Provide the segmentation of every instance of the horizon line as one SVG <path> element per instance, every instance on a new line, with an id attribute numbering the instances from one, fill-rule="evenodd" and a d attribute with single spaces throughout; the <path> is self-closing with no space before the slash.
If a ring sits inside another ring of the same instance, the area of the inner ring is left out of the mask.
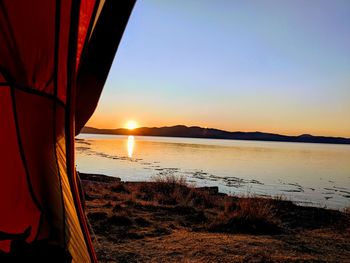
<path id="1" fill-rule="evenodd" d="M 232 131 L 216 128 L 206 127 L 196 126 L 198 125 L 189 126 L 182 124 L 176 124 L 178 125 L 165 126 L 155 127 L 157 126 L 150 127 L 146 126 L 138 127 L 132 130 L 134 130 L 144 128 L 169 128 L 179 126 L 183 126 L 187 128 L 198 128 L 207 129 L 218 130 L 226 132 L 235 133 L 235 132 L 250 133 L 262 133 L 275 135 L 288 136 L 293 137 L 297 137 L 305 135 L 316 137 L 323 137 L 334 138 L 349 139 L 350 141 L 350 136 L 343 137 L 341 136 L 318 135 L 314 135 L 310 133 L 302 133 L 295 135 L 291 135 L 279 133 L 261 131 L 257 130 L 253 131 L 248 131 L 236 130 Z M 85 129 L 86 127 L 90 128 L 102 130 L 118 130 L 120 129 L 133 131 L 129 129 L 124 127 L 118 128 L 98 128 L 90 126 L 84 126 Z"/>

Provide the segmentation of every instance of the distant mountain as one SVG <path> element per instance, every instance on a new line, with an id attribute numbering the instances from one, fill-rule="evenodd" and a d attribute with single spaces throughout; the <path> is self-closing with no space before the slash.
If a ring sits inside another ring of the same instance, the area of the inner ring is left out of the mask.
<path id="1" fill-rule="evenodd" d="M 121 128 L 119 129 L 99 129 L 91 127 L 84 127 L 81 132 L 83 133 L 102 134 L 128 135 L 149 136 L 183 137 L 196 138 L 228 139 L 243 140 L 273 141 L 293 142 L 316 143 L 346 144 L 350 144 L 350 138 L 315 136 L 307 134 L 296 136 L 289 136 L 269 133 L 257 132 L 242 132 L 238 131 L 234 132 L 230 132 L 222 130 L 210 128 L 203 128 L 195 126 L 189 127 L 182 125 L 176 125 L 178 126 L 166 127 L 151 127 L 153 128 L 145 127 L 130 130 Z"/>

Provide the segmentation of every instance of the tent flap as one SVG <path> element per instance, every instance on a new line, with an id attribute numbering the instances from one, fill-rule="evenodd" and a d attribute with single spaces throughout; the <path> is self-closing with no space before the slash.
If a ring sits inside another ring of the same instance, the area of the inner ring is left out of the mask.
<path id="1" fill-rule="evenodd" d="M 111 0 L 30 0 L 1 0 L 0 5 L 0 214 L 0 261 L 27 259 L 51 261 L 95 262 L 96 258 L 87 226 L 86 218 L 81 205 L 74 161 L 74 141 L 75 131 L 79 131 L 92 114 L 96 106 L 119 43 L 134 4 L 134 0 L 115 1 Z"/>
<path id="2" fill-rule="evenodd" d="M 82 52 L 77 78 L 76 101 L 76 133 L 77 135 L 94 112 L 111 66 L 116 52 L 126 26 L 134 4 L 134 0 L 122 1 L 111 1 L 105 1 L 101 11 L 97 12 L 98 18 L 97 22 L 93 26 L 92 31 L 88 40 L 88 44 Z"/>

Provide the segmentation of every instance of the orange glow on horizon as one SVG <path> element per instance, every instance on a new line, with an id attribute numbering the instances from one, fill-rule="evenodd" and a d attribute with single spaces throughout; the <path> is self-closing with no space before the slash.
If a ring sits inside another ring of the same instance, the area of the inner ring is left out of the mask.
<path id="1" fill-rule="evenodd" d="M 126 128 L 130 130 L 135 130 L 133 129 L 138 128 L 138 126 L 137 122 L 136 122 L 132 120 L 128 121 L 126 124 Z"/>
<path id="2" fill-rule="evenodd" d="M 300 120 L 300 124 L 294 120 L 292 122 L 288 119 L 281 119 L 278 121 L 271 121 L 271 123 L 262 120 L 244 119 L 237 117 L 234 122 L 226 118 L 221 118 L 213 119 L 211 116 L 205 119 L 193 119 L 189 117 L 180 118 L 173 116 L 169 117 L 164 114 L 155 118 L 150 118 L 148 114 L 144 114 L 141 110 L 138 117 L 143 120 L 142 125 L 145 127 L 159 127 L 179 125 L 194 126 L 222 129 L 228 131 L 242 131 L 244 132 L 257 131 L 281 134 L 286 135 L 292 135 L 311 134 L 317 136 L 337 136 L 350 138 L 350 131 L 347 123 L 343 121 L 340 126 L 341 119 L 333 118 L 333 125 L 326 125 L 323 119 L 314 119 L 308 122 L 304 120 Z M 134 121 L 130 118 L 121 117 L 116 118 L 115 114 L 95 113 L 86 126 L 103 129 L 115 129 L 123 127 L 132 130 L 141 126 L 135 120 L 136 126 L 133 124 L 129 126 L 129 122 Z M 126 112 L 125 112 L 124 116 L 131 114 Z"/>

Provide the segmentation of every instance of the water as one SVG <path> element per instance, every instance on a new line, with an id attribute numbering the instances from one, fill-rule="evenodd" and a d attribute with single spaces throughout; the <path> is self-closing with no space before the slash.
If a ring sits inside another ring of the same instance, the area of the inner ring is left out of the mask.
<path id="1" fill-rule="evenodd" d="M 323 206 L 335 209 L 350 207 L 350 145 L 343 145 L 273 142 L 226 140 L 183 138 L 161 137 L 130 136 L 81 134 L 77 138 L 76 150 L 77 168 L 80 172 L 99 173 L 118 177 L 126 181 L 139 181 L 152 180 L 152 177 L 159 175 L 170 174 L 185 176 L 188 182 L 200 186 L 218 186 L 220 191 L 237 195 L 282 196 L 302 205 Z"/>

